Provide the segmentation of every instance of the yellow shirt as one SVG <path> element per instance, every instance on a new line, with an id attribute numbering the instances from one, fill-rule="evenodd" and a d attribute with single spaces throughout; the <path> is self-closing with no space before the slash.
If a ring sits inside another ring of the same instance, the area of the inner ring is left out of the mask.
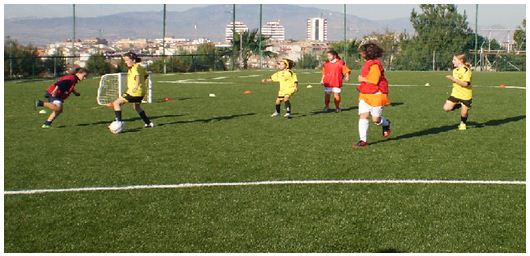
<path id="1" fill-rule="evenodd" d="M 146 86 L 148 74 L 145 69 L 138 63 L 136 63 L 128 70 L 127 77 L 127 89 L 126 93 L 130 95 L 131 96 L 138 97 L 145 96 L 147 93 L 147 84 Z M 139 76 L 140 78 L 140 83 L 137 90 L 134 90 L 136 86 L 136 77 Z"/>
<path id="2" fill-rule="evenodd" d="M 288 70 L 282 70 L 277 72 L 271 76 L 271 80 L 275 82 L 279 82 L 280 84 L 280 89 L 278 95 L 279 96 L 286 96 L 286 95 L 290 96 L 295 93 L 296 87 L 296 83 L 298 82 L 296 74 L 292 71 L 287 69 Z"/>
<path id="3" fill-rule="evenodd" d="M 472 89 L 471 84 L 472 76 L 472 72 L 470 68 L 466 66 L 464 66 L 459 68 L 455 68 L 453 71 L 453 78 L 457 79 L 464 82 L 468 82 L 469 86 L 465 87 L 463 87 L 459 84 L 453 83 L 453 87 L 451 95 L 452 96 L 459 99 L 464 100 L 468 100 L 472 99 Z"/>

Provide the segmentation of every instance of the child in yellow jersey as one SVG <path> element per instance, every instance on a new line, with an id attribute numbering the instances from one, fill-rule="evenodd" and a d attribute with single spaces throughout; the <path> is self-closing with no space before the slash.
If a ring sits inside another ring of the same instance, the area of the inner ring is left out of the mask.
<path id="1" fill-rule="evenodd" d="M 291 106 L 290 99 L 298 89 L 298 82 L 296 74 L 291 70 L 294 66 L 294 62 L 288 59 L 283 59 L 278 63 L 279 71 L 275 73 L 269 78 L 262 80 L 262 83 L 271 82 L 280 82 L 280 88 L 275 103 L 275 112 L 270 117 L 276 117 L 280 115 L 280 109 L 282 101 L 284 102 L 286 110 L 284 117 L 289 118 L 291 117 Z"/>
<path id="2" fill-rule="evenodd" d="M 461 118 L 461 121 L 458 127 L 459 130 L 467 130 L 467 121 L 469 113 L 472 103 L 472 87 L 471 85 L 472 73 L 470 65 L 467 61 L 465 54 L 461 53 L 453 56 L 452 62 L 455 68 L 452 75 L 447 75 L 446 78 L 453 82 L 453 87 L 451 95 L 446 101 L 443 107 L 443 111 L 449 112 L 461 108 L 460 114 Z"/>
<path id="3" fill-rule="evenodd" d="M 148 118 L 145 112 L 140 105 L 142 101 L 147 93 L 147 81 L 148 75 L 145 69 L 140 64 L 141 60 L 135 53 L 129 52 L 123 55 L 123 59 L 128 68 L 127 79 L 127 89 L 125 94 L 121 96 L 113 102 L 113 105 L 117 122 L 122 122 L 122 114 L 121 105 L 128 103 L 132 103 L 133 107 L 144 122 L 144 128 L 149 128 L 154 127 L 154 123 Z"/>

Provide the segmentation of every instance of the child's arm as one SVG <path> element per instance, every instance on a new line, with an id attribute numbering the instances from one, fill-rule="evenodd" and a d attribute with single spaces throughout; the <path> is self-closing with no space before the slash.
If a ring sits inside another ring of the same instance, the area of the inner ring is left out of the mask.
<path id="1" fill-rule="evenodd" d="M 462 81 L 453 77 L 452 75 L 447 75 L 446 78 L 453 82 L 454 83 L 455 83 L 463 87 L 467 87 L 471 85 L 471 83 L 470 82 Z"/>
<path id="2" fill-rule="evenodd" d="M 80 96 L 80 93 L 78 92 L 74 89 L 72 92 L 75 96 Z"/>
<path id="3" fill-rule="evenodd" d="M 262 79 L 261 82 L 264 83 L 272 82 L 272 79 L 270 78 L 264 78 L 266 79 Z"/>
<path id="4" fill-rule="evenodd" d="M 57 94 L 58 86 L 54 87 L 56 88 L 49 94 L 53 97 L 54 97 L 58 96 L 55 94 Z"/>
<path id="5" fill-rule="evenodd" d="M 350 79 L 351 70 L 348 66 L 344 65 L 343 68 L 342 72 L 343 72 L 344 79 L 347 83 Z"/>
<path id="6" fill-rule="evenodd" d="M 297 92 L 299 87 L 298 86 L 299 84 L 297 80 L 295 83 L 295 92 Z"/>

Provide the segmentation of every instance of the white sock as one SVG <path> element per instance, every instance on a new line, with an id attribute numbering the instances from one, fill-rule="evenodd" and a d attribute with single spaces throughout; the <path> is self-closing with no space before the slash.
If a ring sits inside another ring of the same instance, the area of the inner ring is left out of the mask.
<path id="1" fill-rule="evenodd" d="M 367 142 L 367 134 L 369 126 L 369 120 L 367 119 L 359 119 L 358 127 L 359 131 L 359 136 L 361 141 Z"/>
<path id="2" fill-rule="evenodd" d="M 382 117 L 381 116 L 381 120 L 380 123 L 376 124 L 379 125 L 388 126 L 389 124 L 388 120 L 386 118 Z"/>

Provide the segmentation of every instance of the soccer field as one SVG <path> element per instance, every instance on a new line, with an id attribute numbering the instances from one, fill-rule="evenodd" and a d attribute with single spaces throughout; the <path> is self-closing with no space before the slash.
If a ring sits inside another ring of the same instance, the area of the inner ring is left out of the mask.
<path id="1" fill-rule="evenodd" d="M 6 252 L 525 252 L 525 165 L 526 73 L 475 73 L 473 108 L 470 113 L 468 130 L 458 132 L 459 114 L 442 112 L 442 106 L 451 89 L 444 72 L 389 72 L 391 107 L 385 108 L 385 116 L 392 120 L 392 140 L 383 140 L 380 128 L 370 124 L 368 148 L 353 150 L 350 145 L 358 140 L 356 92 L 352 84 L 344 85 L 342 113 L 322 113 L 323 97 L 319 71 L 297 70 L 301 90 L 292 99 L 293 119 L 271 118 L 279 85 L 259 83 L 271 71 L 219 72 L 158 75 L 153 76 L 155 103 L 143 106 L 158 127 L 147 130 L 130 106 L 124 107 L 125 133 L 112 135 L 107 127 L 114 117 L 113 110 L 97 105 L 95 99 L 99 77 L 90 78 L 76 86 L 82 97 L 70 97 L 66 102 L 64 114 L 57 119 L 53 129 L 40 129 L 45 116 L 32 109 L 32 100 L 41 96 L 51 81 L 17 81 L 5 83 L 4 108 L 5 191 L 11 192 L 4 195 L 4 240 Z M 233 184 L 229 186 L 209 186 L 210 183 L 223 183 L 267 181 L 315 181 L 363 180 L 382 182 L 322 184 Z M 403 183 L 412 180 L 487 181 L 480 184 L 448 183 Z M 132 185 L 176 185 L 186 183 L 202 183 L 196 186 L 146 187 L 123 188 Z M 52 189 L 88 188 L 99 187 L 92 191 L 57 191 Z M 27 194 L 14 192 L 52 188 L 49 192 Z M 488 181 L 521 181 L 512 184 Z M 505 83 L 509 88 L 498 88 Z M 168 96 L 172 101 L 161 101 Z"/>

